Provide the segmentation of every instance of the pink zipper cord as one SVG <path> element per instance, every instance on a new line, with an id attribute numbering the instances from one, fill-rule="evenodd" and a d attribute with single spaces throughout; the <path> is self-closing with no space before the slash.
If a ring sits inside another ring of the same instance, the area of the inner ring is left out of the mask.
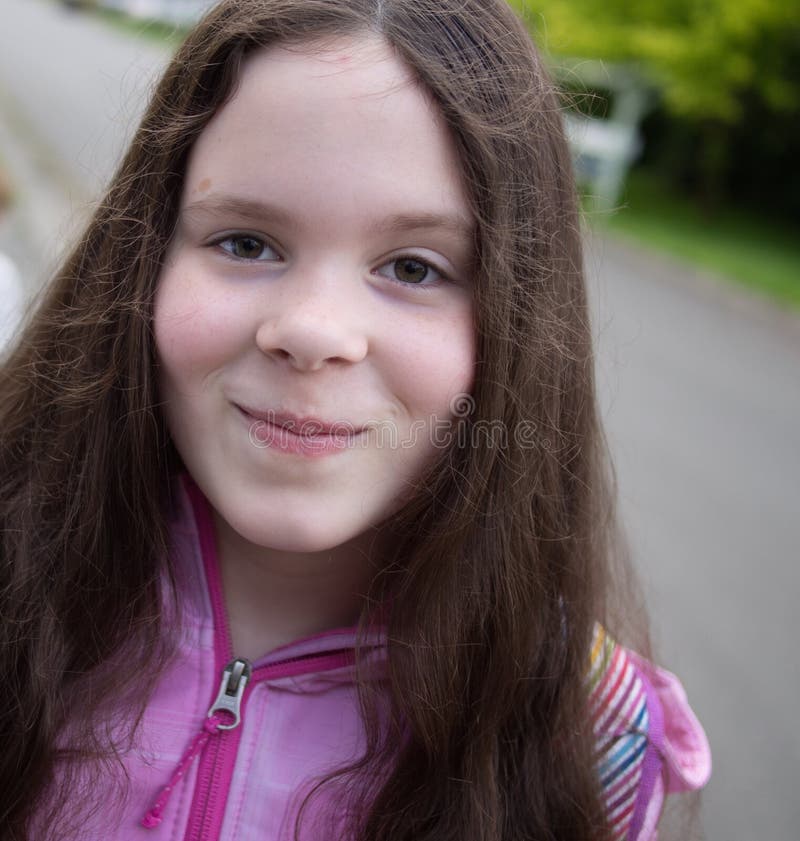
<path id="1" fill-rule="evenodd" d="M 161 791 L 152 806 L 141 821 L 143 827 L 149 829 L 159 826 L 163 819 L 163 813 L 175 787 L 196 758 L 201 752 L 211 737 L 219 733 L 219 725 L 225 717 L 217 713 L 205 719 L 202 731 L 196 735 L 181 759 L 168 783 Z"/>

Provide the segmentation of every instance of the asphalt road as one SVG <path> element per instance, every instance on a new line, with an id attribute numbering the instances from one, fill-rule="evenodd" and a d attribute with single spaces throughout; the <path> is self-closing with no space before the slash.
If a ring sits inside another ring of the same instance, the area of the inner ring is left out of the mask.
<path id="1" fill-rule="evenodd" d="M 797 841 L 800 836 L 800 736 L 793 713 L 800 694 L 800 659 L 795 648 L 800 624 L 795 610 L 800 587 L 800 323 L 668 260 L 605 239 L 589 240 L 587 264 L 595 313 L 601 402 L 619 475 L 621 506 L 636 559 L 647 587 L 658 649 L 667 665 L 680 675 L 713 743 L 715 773 L 704 799 L 703 815 L 707 838 L 722 841 Z M 0 246 L 13 254 L 35 286 L 73 228 L 117 160 L 152 78 L 167 56 L 161 50 L 43 0 L 0 0 L 0 153 L 21 192 L 17 212 L 0 230 Z"/>

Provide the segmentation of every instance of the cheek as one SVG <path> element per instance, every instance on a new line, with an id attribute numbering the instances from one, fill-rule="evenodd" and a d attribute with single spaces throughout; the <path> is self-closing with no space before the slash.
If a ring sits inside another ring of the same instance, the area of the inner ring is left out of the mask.
<path id="1" fill-rule="evenodd" d="M 211 372 L 225 362 L 234 353 L 240 331 L 230 306 L 226 307 L 218 296 L 208 294 L 201 282 L 190 280 L 192 273 L 176 267 L 164 271 L 159 281 L 154 304 L 154 333 L 158 357 L 164 374 L 178 385 L 188 386 L 190 377 Z"/>
<path id="2" fill-rule="evenodd" d="M 416 415 L 435 416 L 441 419 L 449 417 L 453 404 L 461 404 L 459 396 L 471 393 L 474 384 L 476 345 L 471 308 L 465 307 L 446 318 L 439 318 L 428 323 L 422 320 L 413 327 L 396 333 L 394 339 L 396 369 L 403 382 L 404 402 L 413 409 Z"/>

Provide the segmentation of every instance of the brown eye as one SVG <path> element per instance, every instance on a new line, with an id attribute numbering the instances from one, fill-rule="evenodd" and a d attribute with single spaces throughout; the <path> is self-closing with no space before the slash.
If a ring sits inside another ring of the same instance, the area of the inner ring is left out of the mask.
<path id="1" fill-rule="evenodd" d="M 405 256 L 394 259 L 380 266 L 375 272 L 397 283 L 407 286 L 419 286 L 424 289 L 437 285 L 446 279 L 444 273 L 426 261 L 413 257 Z"/>
<path id="2" fill-rule="evenodd" d="M 217 244 L 230 255 L 239 259 L 253 261 L 271 261 L 280 259 L 276 252 L 262 240 L 255 236 L 243 234 L 228 237 Z"/>
<path id="3" fill-rule="evenodd" d="M 417 260 L 405 258 L 402 258 L 394 262 L 395 276 L 402 282 L 415 284 L 424 281 L 428 275 L 429 271 L 429 267 L 425 264 Z"/>
<path id="4" fill-rule="evenodd" d="M 241 237 L 233 240 L 233 253 L 238 257 L 245 259 L 257 259 L 263 250 L 263 245 L 256 239 L 249 237 Z"/>

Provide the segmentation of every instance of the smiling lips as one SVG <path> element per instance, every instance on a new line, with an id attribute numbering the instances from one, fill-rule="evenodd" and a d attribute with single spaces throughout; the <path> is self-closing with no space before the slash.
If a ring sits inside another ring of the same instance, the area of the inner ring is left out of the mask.
<path id="1" fill-rule="evenodd" d="M 259 449 L 272 449 L 291 454 L 307 456 L 319 456 L 339 452 L 352 446 L 354 442 L 360 438 L 365 429 L 344 421 L 332 423 L 309 417 L 299 417 L 286 413 L 253 409 L 249 407 L 236 406 L 248 424 L 251 443 Z"/>

